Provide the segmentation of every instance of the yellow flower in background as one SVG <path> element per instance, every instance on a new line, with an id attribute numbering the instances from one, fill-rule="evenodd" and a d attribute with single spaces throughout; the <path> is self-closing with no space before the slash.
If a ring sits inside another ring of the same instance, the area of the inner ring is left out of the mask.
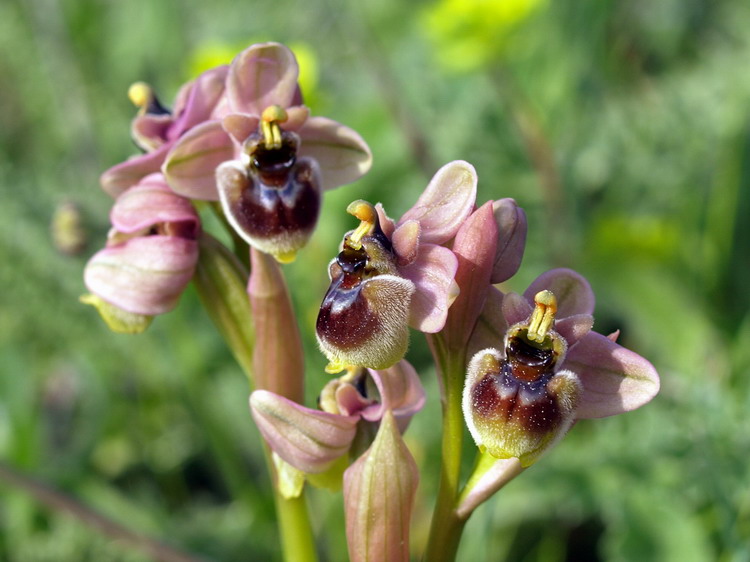
<path id="1" fill-rule="evenodd" d="M 223 64 L 230 64 L 237 53 L 241 51 L 249 44 L 259 42 L 254 40 L 240 43 L 205 42 L 201 45 L 191 54 L 188 64 L 188 77 L 194 77 L 207 70 Z M 298 82 L 303 93 L 305 104 L 311 106 L 311 101 L 317 97 L 318 69 L 318 62 L 315 53 L 311 47 L 302 43 L 292 43 L 288 45 L 296 57 L 299 68 Z"/>
<path id="2" fill-rule="evenodd" d="M 423 13 L 422 24 L 426 32 L 435 45 L 436 53 L 439 63 L 448 70 L 461 72 L 475 70 L 501 55 L 505 48 L 509 35 L 545 4 L 545 0 L 440 0 Z"/>

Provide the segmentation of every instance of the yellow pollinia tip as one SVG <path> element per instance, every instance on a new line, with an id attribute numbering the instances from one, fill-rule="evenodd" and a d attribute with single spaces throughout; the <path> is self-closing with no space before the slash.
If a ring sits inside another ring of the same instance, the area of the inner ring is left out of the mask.
<path id="1" fill-rule="evenodd" d="M 143 82 L 136 82 L 129 87 L 128 92 L 128 97 L 135 106 L 143 110 L 147 108 L 153 96 L 153 92 L 150 86 Z"/>
<path id="2" fill-rule="evenodd" d="M 541 344 L 554 324 L 555 317 L 557 310 L 557 301 L 555 296 L 550 290 L 545 290 L 535 294 L 535 308 L 530 319 L 527 334 L 528 339 Z"/>
<path id="3" fill-rule="evenodd" d="M 347 206 L 347 212 L 362 221 L 360 225 L 352 232 L 347 239 L 348 245 L 356 250 L 361 249 L 361 239 L 372 232 L 378 221 L 377 212 L 372 204 L 363 200 L 356 200 Z"/>

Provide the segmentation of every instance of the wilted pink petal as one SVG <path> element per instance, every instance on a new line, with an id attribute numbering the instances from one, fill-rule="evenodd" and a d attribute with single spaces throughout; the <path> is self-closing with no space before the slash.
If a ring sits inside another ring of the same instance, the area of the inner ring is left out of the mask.
<path id="1" fill-rule="evenodd" d="M 441 330 L 445 324 L 449 309 L 456 295 L 452 293 L 453 284 L 458 266 L 458 260 L 453 252 L 444 247 L 431 244 L 421 244 L 416 261 L 409 265 L 400 269 L 402 275 L 413 282 L 416 288 L 412 298 L 410 312 L 409 325 L 425 333 L 435 333 Z"/>
<path id="2" fill-rule="evenodd" d="M 152 152 L 146 153 L 129 159 L 106 170 L 100 177 L 100 184 L 106 193 L 115 198 L 132 186 L 139 182 L 142 178 L 148 175 L 159 171 L 171 146 L 165 145 Z"/>
<path id="3" fill-rule="evenodd" d="M 498 228 L 498 239 L 494 264 L 491 280 L 492 283 L 500 283 L 512 277 L 520 267 L 525 247 L 527 228 L 526 216 L 524 210 L 516 204 L 515 200 L 507 198 L 493 202 L 494 215 Z"/>
<path id="4" fill-rule="evenodd" d="M 402 223 L 408 220 L 415 220 L 420 223 L 422 230 L 422 242 L 428 243 L 441 244 L 451 239 L 458 231 L 464 221 L 472 211 L 476 197 L 477 181 L 476 171 L 472 165 L 463 161 L 453 161 L 442 167 L 433 177 L 425 190 L 411 209 L 405 213 L 399 222 Z"/>
<path id="5" fill-rule="evenodd" d="M 386 412 L 374 442 L 364 455 L 345 471 L 344 478 L 344 496 L 347 540 L 350 560 L 354 562 L 368 562 L 383 561 L 396 562 L 409 560 L 409 535 L 410 519 L 418 483 L 418 470 L 415 462 L 402 439 L 392 413 Z"/>
<path id="6" fill-rule="evenodd" d="M 297 89 L 298 66 L 294 55 L 286 46 L 276 43 L 254 44 L 242 52 L 232 62 L 227 80 L 227 95 L 230 107 L 233 112 L 244 113 L 260 116 L 265 108 L 275 104 L 284 107 L 292 106 Z"/>
<path id="7" fill-rule="evenodd" d="M 397 421 L 401 432 L 405 430 L 411 417 L 423 407 L 426 399 L 425 392 L 418 375 L 412 365 L 404 359 L 386 370 L 369 370 L 370 374 L 378 389 L 380 396 L 380 402 L 372 405 L 363 410 L 361 414 L 363 418 L 369 421 L 379 421 L 387 410 L 391 410 Z"/>
<path id="8" fill-rule="evenodd" d="M 465 220 L 456 235 L 452 250 L 458 259 L 458 269 L 454 280 L 459 284 L 460 293 L 451 307 L 443 334 L 449 349 L 455 350 L 462 349 L 468 341 L 478 317 L 482 310 L 490 284 L 490 278 L 494 262 L 497 234 L 497 229 L 492 210 L 492 202 L 488 201 Z"/>
<path id="9" fill-rule="evenodd" d="M 168 187 L 161 174 L 151 174 L 119 196 L 110 215 L 110 220 L 117 231 L 124 233 L 135 233 L 158 223 L 191 223 L 193 227 L 193 235 L 186 237 L 195 238 L 197 234 L 198 216 L 190 201 L 176 194 Z"/>
<path id="10" fill-rule="evenodd" d="M 174 308 L 183 290 L 192 277 L 198 257 L 197 241 L 177 237 L 154 235 L 130 239 L 124 243 L 101 250 L 91 258 L 84 271 L 84 280 L 89 291 L 112 304 L 129 312 L 146 315 L 161 314 Z"/>
<path id="11" fill-rule="evenodd" d="M 557 313 L 559 318 L 581 314 L 593 314 L 595 302 L 595 298 L 589 282 L 581 275 L 570 269 L 561 268 L 548 271 L 540 275 L 523 294 L 531 303 L 538 291 L 549 290 L 556 296 L 559 307 Z"/>
<path id="12" fill-rule="evenodd" d="M 660 384 L 658 375 L 652 364 L 639 355 L 615 343 L 608 338 L 595 332 L 590 332 L 569 351 L 563 366 L 577 374 L 583 384 L 584 391 L 581 402 L 576 412 L 576 417 L 580 419 L 605 417 L 633 410 L 649 402 L 659 392 Z"/>
<path id="13" fill-rule="evenodd" d="M 324 471 L 338 458 L 348 451 L 355 434 L 358 416 L 342 416 L 304 407 L 292 401 L 265 390 L 255 390 L 250 397 L 250 406 L 253 417 L 262 435 L 273 451 L 286 462 L 303 472 L 316 473 Z"/>
<path id="14" fill-rule="evenodd" d="M 234 146 L 229 136 L 222 127 L 221 121 L 207 121 L 191 129 L 177 141 L 167 155 L 162 170 L 170 186 L 175 192 L 188 198 L 208 200 L 218 200 L 219 196 L 216 186 L 215 173 L 217 166 L 225 161 L 233 159 L 234 153 Z"/>
<path id="15" fill-rule="evenodd" d="M 372 155 L 369 147 L 359 134 L 353 130 L 330 119 L 323 117 L 309 117 L 297 132 L 302 140 L 298 156 L 309 156 L 316 160 L 320 166 L 322 177 L 322 190 L 327 190 L 350 183 L 360 178 L 370 169 L 372 161 Z"/>

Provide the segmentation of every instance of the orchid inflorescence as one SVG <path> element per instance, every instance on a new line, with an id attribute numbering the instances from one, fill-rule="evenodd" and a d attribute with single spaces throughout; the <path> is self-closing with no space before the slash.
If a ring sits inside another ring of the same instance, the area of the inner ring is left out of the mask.
<path id="1" fill-rule="evenodd" d="M 444 428 L 453 427 L 443 450 L 444 465 L 460 463 L 461 428 L 453 426 L 458 411 L 478 448 L 476 469 L 462 485 L 445 465 L 428 550 L 429 559 L 452 559 L 464 521 L 477 506 L 548 451 L 577 420 L 614 415 L 641 407 L 659 391 L 659 378 L 651 363 L 616 343 L 617 333 L 604 336 L 593 331 L 594 296 L 587 279 L 569 269 L 556 269 L 540 275 L 522 295 L 500 290 L 496 285 L 510 279 L 520 267 L 528 230 L 525 213 L 511 198 L 476 204 L 477 175 L 471 163 L 454 160 L 438 170 L 414 205 L 399 220 L 390 219 L 382 205 L 356 199 L 346 210 L 360 222 L 343 237 L 339 252 L 327 266 L 331 285 L 323 297 L 315 328 L 320 349 L 329 361 L 326 371 L 337 376 L 324 387 L 315 408 L 303 405 L 303 361 L 297 326 L 279 264 L 291 261 L 305 246 L 317 224 L 323 191 L 357 180 L 370 169 L 371 151 L 358 133 L 328 118 L 312 116 L 302 100 L 295 55 L 281 44 L 268 43 L 249 46 L 228 65 L 208 70 L 180 90 L 172 110 L 166 109 L 149 86 L 137 82 L 128 93 L 139 109 L 130 133 L 143 153 L 105 171 L 100 183 L 114 199 L 106 247 L 91 258 L 83 274 L 90 293 L 81 299 L 96 306 L 112 330 L 142 332 L 154 316 L 171 310 L 192 278 L 209 311 L 251 379 L 250 410 L 269 449 L 269 466 L 280 505 L 304 493 L 305 482 L 343 488 L 349 553 L 352 560 L 409 560 L 409 522 L 420 472 L 401 435 L 427 399 L 418 374 L 406 358 L 410 329 L 424 333 L 435 358 L 443 400 Z M 198 208 L 214 209 L 235 238 L 240 259 L 202 229 Z M 250 272 L 243 268 L 250 245 Z"/>

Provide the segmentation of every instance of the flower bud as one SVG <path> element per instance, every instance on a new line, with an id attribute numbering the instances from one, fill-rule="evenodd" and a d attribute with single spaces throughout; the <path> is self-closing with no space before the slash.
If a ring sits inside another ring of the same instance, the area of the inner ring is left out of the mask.
<path id="1" fill-rule="evenodd" d="M 354 562 L 376 560 L 409 561 L 409 526 L 419 478 L 417 466 L 402 438 L 392 413 L 388 411 L 383 418 L 377 436 L 369 449 L 344 473 L 344 498 L 346 513 L 346 531 L 350 559 Z"/>
<path id="2" fill-rule="evenodd" d="M 573 422 L 574 414 L 582 393 L 581 383 L 575 374 L 566 370 L 559 370 L 567 350 L 567 343 L 553 328 L 556 309 L 556 299 L 550 291 L 542 291 L 536 295 L 536 307 L 527 320 L 510 327 L 506 335 L 503 353 L 491 348 L 478 352 L 469 364 L 463 399 L 464 415 L 472 436 L 479 447 L 498 459 L 517 457 L 523 467 L 529 466 L 560 437 L 564 434 Z"/>

